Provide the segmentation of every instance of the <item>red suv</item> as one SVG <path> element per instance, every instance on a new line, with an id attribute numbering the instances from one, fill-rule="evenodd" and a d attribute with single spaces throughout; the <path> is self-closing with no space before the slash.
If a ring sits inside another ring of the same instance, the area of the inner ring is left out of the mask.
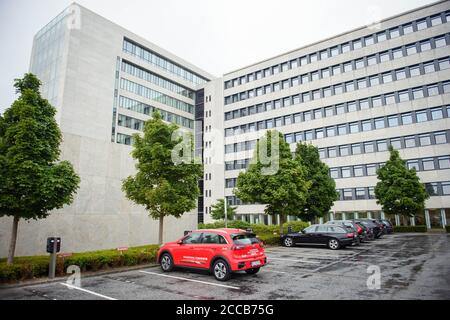
<path id="1" fill-rule="evenodd" d="M 167 272 L 171 271 L 175 267 L 199 268 L 200 269 L 210 270 L 218 281 L 227 281 L 231 276 L 232 272 L 244 270 L 249 274 L 256 274 L 267 262 L 264 250 L 263 243 L 259 241 L 254 233 L 238 229 L 223 228 L 221 229 L 213 229 L 197 230 L 190 233 L 177 241 L 164 244 L 158 251 L 157 260 L 160 264 L 163 271 Z"/>

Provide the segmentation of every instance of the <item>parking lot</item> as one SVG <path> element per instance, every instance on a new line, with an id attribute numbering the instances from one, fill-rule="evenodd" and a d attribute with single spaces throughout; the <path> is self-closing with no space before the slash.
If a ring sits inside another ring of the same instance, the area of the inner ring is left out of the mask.
<path id="1" fill-rule="evenodd" d="M 269 262 L 257 275 L 236 274 L 228 282 L 219 282 L 205 272 L 180 270 L 164 274 L 158 267 L 81 278 L 81 288 L 72 288 L 62 281 L 38 285 L 4 289 L 0 289 L 0 299 L 196 299 L 349 299 L 450 299 L 450 236 L 443 234 L 393 234 L 374 241 L 341 250 L 333 251 L 323 247 L 267 247 L 266 252 Z M 367 282 L 371 265 L 380 268 L 380 289 L 368 289 Z"/>

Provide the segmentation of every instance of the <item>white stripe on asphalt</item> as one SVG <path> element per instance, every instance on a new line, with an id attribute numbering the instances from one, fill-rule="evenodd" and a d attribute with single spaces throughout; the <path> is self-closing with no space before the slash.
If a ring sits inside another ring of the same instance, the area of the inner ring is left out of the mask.
<path id="1" fill-rule="evenodd" d="M 268 259 L 271 260 L 289 261 L 294 262 L 301 262 L 315 264 L 319 264 L 322 262 L 312 261 L 304 260 L 294 259 L 278 258 L 268 256 Z"/>
<path id="2" fill-rule="evenodd" d="M 96 296 L 101 297 L 108 300 L 117 300 L 117 299 L 107 296 L 101 294 L 85 289 L 81 288 L 77 286 L 72 285 L 65 283 L 60 283 L 60 284 L 72 289 L 74 289 L 82 291 Z"/>
<path id="3" fill-rule="evenodd" d="M 277 271 L 269 269 L 264 269 L 264 272 L 269 272 L 276 273 L 285 274 L 288 272 L 278 271 Z"/>
<path id="4" fill-rule="evenodd" d="M 186 278 L 181 277 L 173 276 L 157 273 L 145 271 L 139 271 L 139 272 L 147 274 L 155 275 L 165 277 L 177 279 L 181 280 L 194 282 L 201 283 L 205 284 L 210 285 L 228 288 L 238 290 L 240 290 L 240 288 L 221 284 L 214 283 L 203 281 Z"/>

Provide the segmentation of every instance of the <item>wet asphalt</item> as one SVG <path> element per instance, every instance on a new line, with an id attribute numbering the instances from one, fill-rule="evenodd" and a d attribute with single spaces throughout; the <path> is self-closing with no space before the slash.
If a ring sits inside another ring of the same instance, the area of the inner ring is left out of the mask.
<path id="1" fill-rule="evenodd" d="M 157 267 L 89 277 L 81 278 L 81 288 L 69 288 L 64 281 L 13 288 L 0 288 L 0 299 L 29 300 L 72 300 L 115 299 L 120 300 L 135 299 L 198 300 L 231 299 L 235 300 L 274 299 L 356 299 L 367 300 L 418 299 L 450 299 L 450 234 L 396 234 L 384 236 L 380 239 L 357 246 L 335 251 L 322 247 L 305 246 L 292 248 L 276 247 L 265 248 L 269 263 L 256 275 L 241 273 L 234 274 L 231 280 L 224 282 L 215 281 L 214 277 L 205 272 L 180 269 L 165 274 Z M 378 285 L 373 270 L 380 270 L 379 287 Z M 371 281 L 367 284 L 369 275 Z"/>

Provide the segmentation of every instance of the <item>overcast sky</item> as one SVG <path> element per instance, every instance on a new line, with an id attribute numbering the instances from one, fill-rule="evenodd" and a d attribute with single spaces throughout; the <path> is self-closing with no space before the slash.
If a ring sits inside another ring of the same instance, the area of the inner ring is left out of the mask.
<path id="1" fill-rule="evenodd" d="M 422 0 L 234 0 L 77 0 L 80 4 L 213 74 L 217 76 L 270 57 L 370 23 L 435 1 Z M 67 0 L 0 0 L 0 113 L 14 101 L 13 79 L 22 76 L 28 69 L 34 34 L 73 1 Z"/>

